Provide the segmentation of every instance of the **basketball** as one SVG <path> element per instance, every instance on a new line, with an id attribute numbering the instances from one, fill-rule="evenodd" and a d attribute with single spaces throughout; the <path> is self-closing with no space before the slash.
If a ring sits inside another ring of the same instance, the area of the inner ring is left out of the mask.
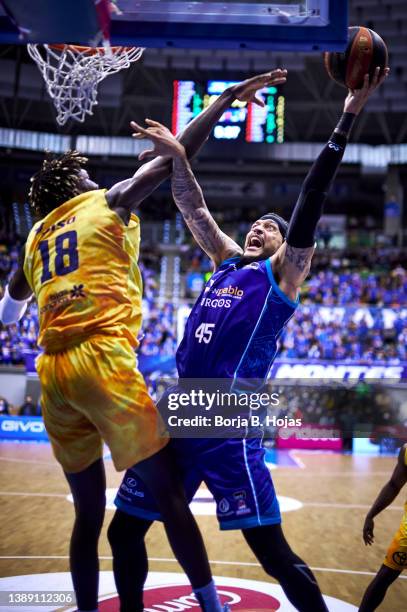
<path id="1" fill-rule="evenodd" d="M 348 27 L 348 43 L 345 52 L 324 52 L 324 63 L 330 77 L 339 84 L 351 89 L 357 89 L 362 87 L 364 75 L 368 73 L 372 77 L 377 66 L 383 70 L 387 65 L 388 61 L 388 53 L 386 44 L 380 36 L 374 31 L 368 28 L 359 26 Z"/>

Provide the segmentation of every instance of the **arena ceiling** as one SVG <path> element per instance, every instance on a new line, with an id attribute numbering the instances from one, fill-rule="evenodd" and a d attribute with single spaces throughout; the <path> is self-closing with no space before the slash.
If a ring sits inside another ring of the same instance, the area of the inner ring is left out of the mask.
<path id="1" fill-rule="evenodd" d="M 284 88 L 286 99 L 286 140 L 293 142 L 303 141 L 316 142 L 325 140 L 340 113 L 345 91 L 327 77 L 320 54 L 269 52 L 157 49 L 146 50 L 143 60 L 129 69 L 109 78 L 100 85 L 99 102 L 93 117 L 89 117 L 84 124 L 71 123 L 61 129 L 56 127 L 54 110 L 37 67 L 32 62 L 23 46 L 2 46 L 0 50 L 0 127 L 78 134 L 127 135 L 129 121 L 152 117 L 169 125 L 171 120 L 172 83 L 175 78 L 202 81 L 213 79 L 238 80 L 274 67 L 286 67 L 289 71 L 289 79 Z M 353 134 L 353 140 L 373 144 L 385 144 L 407 142 L 407 3 L 403 0 L 351 0 L 350 23 L 366 25 L 378 31 L 387 42 L 390 52 L 391 75 L 383 87 L 370 101 Z"/>

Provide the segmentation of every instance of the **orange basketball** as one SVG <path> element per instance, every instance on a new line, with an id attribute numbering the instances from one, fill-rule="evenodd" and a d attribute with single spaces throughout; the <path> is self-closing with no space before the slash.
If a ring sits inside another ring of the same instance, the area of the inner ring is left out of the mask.
<path id="1" fill-rule="evenodd" d="M 362 86 L 364 75 L 368 73 L 372 77 L 376 67 L 379 66 L 383 69 L 387 66 L 388 60 L 388 53 L 386 44 L 380 36 L 374 31 L 368 28 L 360 26 L 356 26 L 348 28 L 348 43 L 344 52 L 328 52 L 324 53 L 324 63 L 330 77 L 338 83 L 350 89 L 357 89 Z"/>

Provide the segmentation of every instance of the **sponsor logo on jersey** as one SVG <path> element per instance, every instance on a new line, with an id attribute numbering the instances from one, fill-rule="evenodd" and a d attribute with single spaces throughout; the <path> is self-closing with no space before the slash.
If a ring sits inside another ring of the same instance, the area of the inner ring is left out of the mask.
<path id="1" fill-rule="evenodd" d="M 86 297 L 83 284 L 75 285 L 70 289 L 63 290 L 59 292 L 50 294 L 47 304 L 40 309 L 40 313 L 43 314 L 48 311 L 54 310 L 62 305 L 73 301 L 79 299 Z"/>
<path id="2" fill-rule="evenodd" d="M 135 480 L 131 478 L 127 478 L 121 485 L 118 492 L 119 495 L 125 492 L 129 494 L 134 497 L 142 498 L 146 497 L 145 496 L 144 492 L 137 490 L 136 486 L 136 482 Z M 128 484 L 130 480 L 134 484 Z"/>
<path id="3" fill-rule="evenodd" d="M 392 558 L 395 564 L 401 567 L 407 567 L 407 552 L 401 551 L 396 551 L 392 556 Z"/>
<path id="4" fill-rule="evenodd" d="M 212 292 L 213 293 L 218 296 L 231 296 L 235 298 L 241 299 L 244 295 L 244 290 L 243 290 L 236 286 L 229 285 L 228 287 L 215 288 Z"/>
<path id="5" fill-rule="evenodd" d="M 137 480 L 131 477 L 127 477 L 125 480 L 126 484 L 130 487 L 135 487 L 137 484 Z"/>
<path id="6" fill-rule="evenodd" d="M 236 501 L 244 499 L 243 500 L 247 499 L 246 498 L 246 491 L 242 490 L 243 491 L 238 491 L 233 493 L 233 496 Z"/>
<path id="7" fill-rule="evenodd" d="M 220 513 L 224 514 L 228 512 L 230 508 L 230 505 L 227 499 L 223 498 L 219 503 L 218 507 Z"/>
<path id="8" fill-rule="evenodd" d="M 237 503 L 236 504 L 237 507 L 236 512 L 236 516 L 240 516 L 251 513 L 251 509 L 247 506 L 246 501 L 246 491 L 242 490 L 243 491 L 238 491 L 233 494 L 233 497 Z"/>
<path id="9" fill-rule="evenodd" d="M 212 289 L 209 283 L 204 292 L 204 296 L 200 302 L 200 306 L 214 308 L 230 308 L 232 305 L 232 300 L 241 300 L 244 296 L 244 290 L 232 285 L 225 287 L 216 288 Z M 211 297 L 206 296 L 210 292 Z M 214 294 L 215 298 L 212 297 Z"/>
<path id="10" fill-rule="evenodd" d="M 66 220 L 62 220 L 52 225 L 45 228 L 44 227 L 45 223 L 41 223 L 39 227 L 36 230 L 36 235 L 43 233 L 42 234 L 42 238 L 50 234 L 59 229 L 71 224 L 75 222 L 76 218 L 74 215 Z"/>
<path id="11" fill-rule="evenodd" d="M 208 307 L 213 308 L 230 308 L 233 302 L 229 299 L 219 298 L 213 299 L 203 297 L 200 303 L 200 306 Z"/>

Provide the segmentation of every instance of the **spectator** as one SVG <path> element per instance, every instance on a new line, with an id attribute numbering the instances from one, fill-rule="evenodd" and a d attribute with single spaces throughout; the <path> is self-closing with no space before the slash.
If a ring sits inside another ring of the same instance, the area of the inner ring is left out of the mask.
<path id="1" fill-rule="evenodd" d="M 302 306 L 290 322 L 280 341 L 280 358 L 295 359 L 361 361 L 367 363 L 383 360 L 395 364 L 407 360 L 407 316 L 406 311 L 407 279 L 407 252 L 393 247 L 340 251 L 324 250 L 314 256 L 314 275 L 305 283 L 301 293 Z M 144 246 L 140 264 L 144 285 L 143 308 L 143 337 L 139 349 L 140 356 L 156 357 L 174 356 L 177 346 L 177 310 L 175 304 L 160 297 L 160 251 L 153 245 Z M 26 315 L 16 325 L 0 329 L 0 364 L 13 366 L 25 363 L 25 352 L 37 351 L 38 319 L 37 305 L 33 302 L 29 306 Z M 194 245 L 190 243 L 182 246 L 183 257 L 181 266 L 184 274 L 192 274 L 203 282 L 210 273 L 210 260 Z M 0 284 L 4 285 L 15 267 L 18 256 L 17 244 L 3 242 L 0 246 Z"/>
<path id="2" fill-rule="evenodd" d="M 0 398 L 0 415 L 8 415 L 10 414 L 9 409 L 9 404 L 5 398 L 1 397 Z"/>
<path id="3" fill-rule="evenodd" d="M 36 416 L 37 414 L 37 409 L 33 401 L 31 396 L 27 395 L 24 404 L 20 407 L 19 412 L 19 416 Z"/>

